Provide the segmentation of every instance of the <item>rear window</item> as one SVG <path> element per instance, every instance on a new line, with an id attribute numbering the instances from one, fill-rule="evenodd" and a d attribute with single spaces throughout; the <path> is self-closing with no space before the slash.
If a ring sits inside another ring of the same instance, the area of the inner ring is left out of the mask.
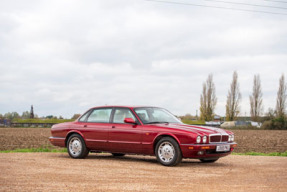
<path id="1" fill-rule="evenodd" d="M 110 117 L 112 110 L 111 108 L 105 108 L 103 109 L 95 109 L 92 111 L 87 119 L 87 122 L 106 123 L 109 123 L 110 119 Z"/>

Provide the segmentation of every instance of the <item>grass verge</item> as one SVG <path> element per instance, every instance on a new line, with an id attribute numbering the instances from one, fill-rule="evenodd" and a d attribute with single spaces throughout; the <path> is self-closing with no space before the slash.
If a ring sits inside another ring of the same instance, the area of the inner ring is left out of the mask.
<path id="1" fill-rule="evenodd" d="M 19 152 L 23 153 L 30 152 L 55 152 L 53 153 L 60 152 L 67 152 L 67 149 L 66 148 L 58 149 L 42 148 L 29 148 L 27 149 L 20 149 L 8 150 L 0 151 L 0 153 L 15 153 Z"/>
<path id="2" fill-rule="evenodd" d="M 193 121 L 195 120 L 182 119 L 182 122 L 186 124 L 195 125 L 205 125 L 205 121 L 197 120 Z"/>
<path id="3" fill-rule="evenodd" d="M 231 153 L 234 155 L 244 155 L 259 156 L 280 156 L 287 157 L 287 151 L 283 152 L 278 152 L 266 153 L 254 152 L 238 153 Z"/>
<path id="4" fill-rule="evenodd" d="M 38 124 L 45 123 L 56 123 L 54 124 L 58 123 L 71 122 L 76 120 L 70 119 L 15 119 L 11 122 L 14 123 L 20 123 L 24 124 L 33 123 L 40 123 Z"/>
<path id="5" fill-rule="evenodd" d="M 29 148 L 27 149 L 22 149 L 8 150 L 0 151 L 0 153 L 15 153 L 22 152 L 20 153 L 43 152 L 51 152 L 55 153 L 59 152 L 67 152 L 67 149 L 65 148 L 56 149 L 46 148 Z M 238 153 L 234 153 L 233 151 L 232 155 L 242 155 L 259 156 L 278 156 L 287 157 L 287 151 L 283 152 L 279 152 L 267 153 L 254 152 Z"/>

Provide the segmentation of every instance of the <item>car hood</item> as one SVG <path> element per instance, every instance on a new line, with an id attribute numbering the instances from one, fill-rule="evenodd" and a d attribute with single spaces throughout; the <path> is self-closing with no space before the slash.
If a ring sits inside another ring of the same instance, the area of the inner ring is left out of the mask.
<path id="1" fill-rule="evenodd" d="M 229 134 L 230 134 L 230 132 L 223 129 L 211 127 L 205 126 L 198 126 L 183 124 L 174 124 L 168 123 L 170 124 L 160 124 L 160 127 L 168 128 L 172 129 L 179 130 L 186 132 L 190 132 L 195 133 L 201 135 L 219 134 L 224 134 L 222 135 Z"/>

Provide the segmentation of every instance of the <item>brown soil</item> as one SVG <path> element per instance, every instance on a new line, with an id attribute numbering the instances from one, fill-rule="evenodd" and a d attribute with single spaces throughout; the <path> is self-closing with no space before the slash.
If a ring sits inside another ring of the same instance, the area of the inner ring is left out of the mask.
<path id="1" fill-rule="evenodd" d="M 50 147 L 51 145 L 48 139 L 51 135 L 51 133 L 50 128 L 0 128 L 0 141 L 1 145 L 0 146 L 0 150 L 9 150 L 27 148 L 35 148 L 46 147 Z"/>
<path id="2" fill-rule="evenodd" d="M 238 144 L 237 149 L 236 147 L 235 152 L 242 152 L 240 153 L 249 152 L 260 152 L 264 153 L 279 152 L 283 152 L 287 151 L 287 130 L 231 130 L 234 132 L 235 136 L 235 140 Z"/>
<path id="3" fill-rule="evenodd" d="M 65 153 L 0 153 L 0 191 L 237 191 L 241 192 L 250 191 L 263 191 L 267 192 L 286 191 L 287 171 L 287 157 L 239 156 L 232 155 L 223 158 L 214 163 L 209 164 L 205 163 L 201 163 L 197 160 L 184 160 L 178 167 L 166 167 L 157 163 L 155 157 L 137 156 L 113 157 L 109 154 L 90 154 L 87 159 L 72 159 Z"/>
<path id="4" fill-rule="evenodd" d="M 272 152 L 283 152 L 287 151 L 287 130 L 283 131 L 279 130 L 232 130 L 235 134 L 235 140 L 238 144 L 238 146 L 235 150 L 235 152 L 263 152 L 267 153 Z M 49 128 L 0 128 L 0 150 L 11 150 L 19 148 L 36 148 L 43 147 L 56 148 L 51 145 L 48 139 L 51 135 Z"/>

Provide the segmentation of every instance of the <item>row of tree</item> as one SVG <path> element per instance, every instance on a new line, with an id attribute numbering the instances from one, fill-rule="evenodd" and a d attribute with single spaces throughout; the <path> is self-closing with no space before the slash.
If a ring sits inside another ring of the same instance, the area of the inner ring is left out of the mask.
<path id="1" fill-rule="evenodd" d="M 200 119 L 202 120 L 209 121 L 213 120 L 215 113 L 215 108 L 217 103 L 217 99 L 215 91 L 215 85 L 213 81 L 213 75 L 210 73 L 207 79 L 203 84 L 202 93 L 200 99 Z M 233 74 L 233 78 L 227 95 L 226 106 L 226 121 L 235 121 L 240 113 L 240 107 L 241 95 L 239 87 L 238 76 L 236 70 Z M 259 121 L 260 117 L 263 113 L 263 97 L 261 84 L 260 75 L 254 75 L 253 84 L 253 88 L 252 93 L 249 97 L 250 103 L 250 113 L 252 121 Z M 274 111 L 274 118 L 280 119 L 286 122 L 286 97 L 287 85 L 285 82 L 284 74 L 281 75 L 279 82 L 279 88 L 277 93 L 276 108 L 275 110 L 269 109 L 268 113 Z"/>
<path id="2" fill-rule="evenodd" d="M 15 112 L 10 112 L 3 114 L 5 115 L 0 114 L 0 120 L 2 119 L 6 119 L 12 121 L 14 119 L 30 119 L 31 117 L 31 112 L 27 111 L 23 112 L 21 116 L 19 113 Z M 58 116 L 49 115 L 45 117 L 39 117 L 42 119 L 65 119 L 61 116 L 57 117 Z M 80 115 L 81 114 L 74 114 L 71 119 L 77 119 Z M 34 118 L 38 119 L 39 118 L 37 114 L 36 115 L 35 113 Z"/>
<path id="3" fill-rule="evenodd" d="M 23 115 L 18 114 L 20 113 L 14 112 L 8 112 L 4 114 L 5 115 L 0 114 L 0 119 L 6 119 L 10 120 L 22 118 L 22 119 L 26 119 L 30 118 L 30 112 L 26 111 L 21 114 Z M 36 114 L 35 117 L 38 117 Z"/>
<path id="4" fill-rule="evenodd" d="M 31 113 L 28 111 L 26 111 L 21 114 L 23 115 L 18 114 L 20 113 L 14 112 L 10 112 L 3 114 L 5 115 L 0 114 L 0 119 L 5 119 L 9 120 L 18 119 L 30 119 L 31 117 Z M 62 116 L 56 117 L 58 116 L 49 115 L 45 117 L 40 117 L 43 119 L 63 119 L 63 117 Z M 32 116 L 34 117 L 32 118 L 39 118 L 37 114 L 36 114 Z"/>

